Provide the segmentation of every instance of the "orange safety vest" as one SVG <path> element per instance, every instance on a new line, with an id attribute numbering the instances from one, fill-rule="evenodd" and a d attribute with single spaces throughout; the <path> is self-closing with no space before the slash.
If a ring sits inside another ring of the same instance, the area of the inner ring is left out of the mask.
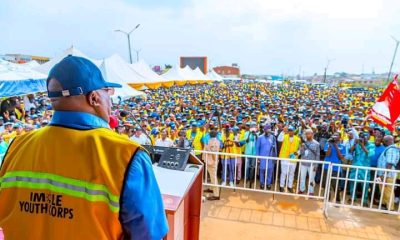
<path id="1" fill-rule="evenodd" d="M 123 231 L 119 218 L 120 202 L 126 170 L 139 145 L 110 130 L 103 128 L 88 130 L 78 130 L 53 126 L 49 126 L 16 138 L 9 148 L 0 171 L 0 227 L 4 232 L 5 239 L 123 239 Z"/>

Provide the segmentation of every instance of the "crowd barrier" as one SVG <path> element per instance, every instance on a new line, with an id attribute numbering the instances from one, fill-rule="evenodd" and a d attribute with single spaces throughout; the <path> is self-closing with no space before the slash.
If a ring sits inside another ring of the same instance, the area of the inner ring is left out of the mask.
<path id="1" fill-rule="evenodd" d="M 195 154 L 203 161 L 205 172 L 203 179 L 203 185 L 209 187 L 218 192 L 220 188 L 267 193 L 312 199 L 323 201 L 323 212 L 327 216 L 329 207 L 339 207 L 400 215 L 400 205 L 395 203 L 394 194 L 395 188 L 400 188 L 400 184 L 396 179 L 400 171 L 370 167 L 358 166 L 343 164 L 333 164 L 329 162 L 298 159 L 293 159 L 215 152 L 194 150 Z"/>

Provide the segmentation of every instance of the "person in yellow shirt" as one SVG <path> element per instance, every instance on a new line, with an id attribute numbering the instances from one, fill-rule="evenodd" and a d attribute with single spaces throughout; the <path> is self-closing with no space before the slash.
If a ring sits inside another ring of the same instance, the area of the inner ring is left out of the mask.
<path id="1" fill-rule="evenodd" d="M 235 157 L 231 156 L 224 155 L 221 162 L 222 166 L 222 181 L 221 185 L 225 187 L 226 183 L 228 175 L 229 175 L 229 184 L 232 188 L 234 185 L 234 179 Z M 225 128 L 223 132 L 221 139 L 223 144 L 222 152 L 229 154 L 235 154 L 236 152 L 236 144 L 234 140 L 233 128 Z"/>
<path id="2" fill-rule="evenodd" d="M 201 140 L 203 136 L 202 131 L 201 133 L 198 127 L 198 123 L 196 122 L 192 122 L 191 127 L 192 125 L 192 128 L 186 132 L 186 137 L 192 144 L 192 148 L 193 146 L 194 150 L 203 150 L 203 145 L 201 141 Z M 202 153 L 196 152 L 196 156 L 200 156 L 201 154 Z"/>
<path id="3" fill-rule="evenodd" d="M 16 134 L 15 130 L 14 132 L 13 129 L 13 123 L 11 122 L 6 122 L 4 125 L 4 131 L 3 135 L 4 141 L 8 144 L 9 144 L 11 139 L 15 138 Z"/>
<path id="4" fill-rule="evenodd" d="M 278 137 L 278 141 L 283 143 L 282 144 L 279 156 L 281 158 L 297 159 L 300 145 L 300 138 L 296 135 L 294 133 L 295 130 L 293 126 L 288 126 L 288 134 L 282 134 Z M 281 162 L 280 186 L 280 191 L 283 192 L 286 185 L 286 179 L 287 177 L 287 187 L 289 192 L 293 193 L 293 184 L 294 176 L 297 164 L 297 161 L 283 160 Z"/>
<path id="5" fill-rule="evenodd" d="M 242 149 L 240 145 L 241 138 L 240 135 L 239 131 L 240 131 L 239 127 L 235 126 L 233 128 L 233 140 L 235 144 L 234 147 L 234 153 L 237 154 L 242 154 Z M 240 157 L 235 157 L 236 165 L 236 178 L 237 184 L 241 181 L 242 173 L 242 158 Z"/>

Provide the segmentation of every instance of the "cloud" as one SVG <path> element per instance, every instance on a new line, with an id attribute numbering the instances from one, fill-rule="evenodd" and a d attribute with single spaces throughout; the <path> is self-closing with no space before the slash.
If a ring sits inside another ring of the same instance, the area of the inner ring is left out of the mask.
<path id="1" fill-rule="evenodd" d="M 366 70 L 387 71 L 393 51 L 394 44 L 389 35 L 400 35 L 400 17 L 396 10 L 400 5 L 397 0 L 328 0 L 324 1 L 310 0 L 218 0 L 164 1 L 160 5 L 153 1 L 147 4 L 142 1 L 102 0 L 90 1 L 74 0 L 66 1 L 2 0 L 0 4 L 0 47 L 0 52 L 8 53 L 13 52 L 53 56 L 73 44 L 90 56 L 101 58 L 117 53 L 128 60 L 126 39 L 122 34 L 112 31 L 116 29 L 129 30 L 140 22 L 141 26 L 132 36 L 133 49 L 142 49 L 141 56 L 152 64 L 177 63 L 179 55 L 209 55 L 211 65 L 238 63 L 244 72 L 253 73 L 297 74 L 300 66 L 306 74 L 321 73 L 328 58 L 336 58 L 331 67 L 331 71 L 341 71 L 360 72 L 363 64 Z M 394 69 L 399 69 L 400 65 L 397 61 Z"/>

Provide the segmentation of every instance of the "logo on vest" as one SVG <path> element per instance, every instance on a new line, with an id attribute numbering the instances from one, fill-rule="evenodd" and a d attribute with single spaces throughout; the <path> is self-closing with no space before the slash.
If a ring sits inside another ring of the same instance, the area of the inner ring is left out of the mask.
<path id="1" fill-rule="evenodd" d="M 64 207 L 62 201 L 63 195 L 60 195 L 48 193 L 43 193 L 31 192 L 29 201 L 19 201 L 20 211 L 22 212 L 34 214 L 47 214 L 53 217 L 60 218 L 73 219 L 74 215 L 73 214 L 73 209 Z"/>

